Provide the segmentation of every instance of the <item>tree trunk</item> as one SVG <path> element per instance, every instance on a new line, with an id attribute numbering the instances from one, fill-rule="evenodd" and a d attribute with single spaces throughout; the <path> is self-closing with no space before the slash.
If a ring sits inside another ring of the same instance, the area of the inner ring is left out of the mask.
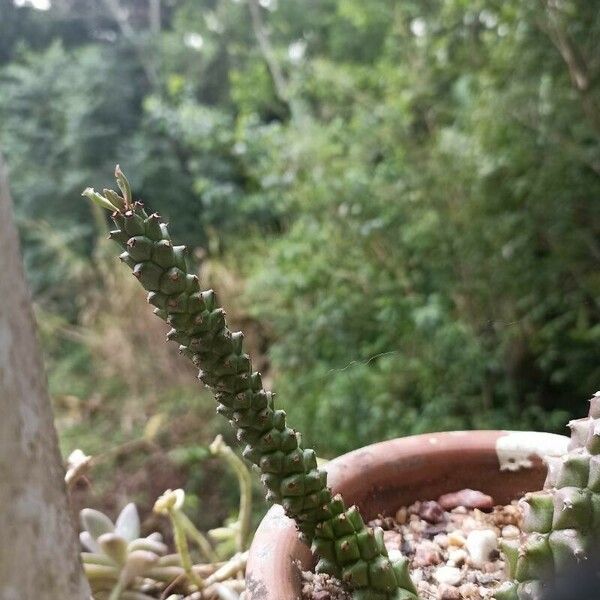
<path id="1" fill-rule="evenodd" d="M 0 158 L 0 600 L 21 600 L 39 598 L 51 600 L 89 600 L 90 593 L 81 568 L 76 537 L 68 506 L 63 470 L 42 361 L 35 331 L 34 319 L 24 276 L 17 234 L 14 224 L 6 175 Z"/>

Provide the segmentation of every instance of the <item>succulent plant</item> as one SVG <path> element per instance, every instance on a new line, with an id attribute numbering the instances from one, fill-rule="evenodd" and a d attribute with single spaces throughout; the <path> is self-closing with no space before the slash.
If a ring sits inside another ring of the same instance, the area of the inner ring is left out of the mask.
<path id="1" fill-rule="evenodd" d="M 504 543 L 503 548 L 512 581 L 505 584 L 496 592 L 496 600 L 540 600 L 546 588 L 568 571 L 571 565 L 584 561 L 600 538 L 600 391 L 591 399 L 588 417 L 570 422 L 571 440 L 568 453 L 564 457 L 548 458 L 548 475 L 542 491 L 527 494 L 521 501 L 524 512 L 523 529 L 526 533 L 523 541 L 512 544 Z"/>
<path id="2" fill-rule="evenodd" d="M 110 599 L 126 598 L 123 592 L 134 584 L 138 578 L 149 577 L 161 577 L 172 578 L 172 574 L 165 567 L 167 547 L 163 542 L 160 533 L 153 533 L 146 537 L 140 537 L 140 523 L 136 506 L 132 503 L 125 505 L 114 524 L 104 513 L 89 508 L 83 509 L 80 514 L 83 530 L 80 534 L 80 540 L 87 552 L 81 552 L 85 572 L 94 593 L 110 591 Z M 131 598 L 149 598 L 136 591 Z"/>
<path id="3" fill-rule="evenodd" d="M 318 468 L 315 451 L 303 447 L 300 434 L 287 425 L 285 412 L 275 408 L 273 393 L 264 389 L 260 373 L 253 371 L 250 359 L 243 349 L 243 333 L 230 331 L 226 325 L 225 314 L 212 290 L 202 291 L 197 276 L 188 268 L 184 246 L 173 245 L 166 225 L 156 213 L 148 214 L 141 202 L 134 202 L 128 181 L 117 166 L 115 174 L 122 195 L 107 189 L 102 196 L 89 187 L 83 194 L 98 205 L 111 211 L 115 229 L 109 235 L 122 249 L 121 260 L 132 269 L 133 274 L 148 292 L 148 302 L 155 307 L 155 314 L 172 326 L 167 338 L 178 343 L 182 354 L 192 360 L 200 370 L 199 379 L 214 391 L 218 404 L 217 411 L 229 419 L 236 430 L 239 441 L 245 444 L 244 457 L 259 468 L 269 501 L 278 502 L 295 522 L 302 537 L 319 557 L 317 571 L 331 574 L 343 580 L 353 591 L 353 600 L 414 600 L 417 594 L 408 574 L 407 559 L 391 562 L 383 542 L 383 531 L 366 526 L 357 508 L 352 506 L 348 508 L 340 495 L 333 495 L 327 485 L 326 473 Z"/>

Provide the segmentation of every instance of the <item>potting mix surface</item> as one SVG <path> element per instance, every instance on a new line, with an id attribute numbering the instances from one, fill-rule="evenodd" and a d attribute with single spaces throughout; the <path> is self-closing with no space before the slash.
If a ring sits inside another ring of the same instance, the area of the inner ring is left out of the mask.
<path id="1" fill-rule="evenodd" d="M 495 587 L 506 579 L 505 564 L 499 551 L 500 538 L 513 539 L 520 536 L 522 513 L 516 503 L 504 506 L 495 506 L 493 498 L 472 489 L 441 496 L 437 501 L 417 502 L 407 507 L 400 507 L 394 517 L 381 517 L 372 521 L 369 525 L 382 527 L 385 543 L 391 559 L 403 555 L 409 558 L 412 578 L 417 588 L 421 600 L 477 600 L 492 599 Z M 328 576 L 306 571 L 302 573 L 303 583 L 303 600 L 350 600 L 350 596 L 339 581 Z"/>

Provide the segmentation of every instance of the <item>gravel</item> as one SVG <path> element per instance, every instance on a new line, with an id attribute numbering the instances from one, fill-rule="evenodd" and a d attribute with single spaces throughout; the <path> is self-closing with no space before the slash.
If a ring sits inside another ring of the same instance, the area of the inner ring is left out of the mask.
<path id="1" fill-rule="evenodd" d="M 521 535 L 521 512 L 516 502 L 505 506 L 494 506 L 491 498 L 475 490 L 462 490 L 453 494 L 447 494 L 437 501 L 418 502 L 398 509 L 395 517 L 381 516 L 369 524 L 384 529 L 384 540 L 390 556 L 397 557 L 402 554 L 409 558 L 413 580 L 422 600 L 485 600 L 493 598 L 493 591 L 498 584 L 506 579 L 504 562 L 498 549 L 500 538 L 515 539 Z M 350 596 L 340 582 L 330 577 L 303 572 L 303 600 L 350 600 Z M 461 505 L 455 506 L 457 498 L 465 500 L 469 507 Z"/>

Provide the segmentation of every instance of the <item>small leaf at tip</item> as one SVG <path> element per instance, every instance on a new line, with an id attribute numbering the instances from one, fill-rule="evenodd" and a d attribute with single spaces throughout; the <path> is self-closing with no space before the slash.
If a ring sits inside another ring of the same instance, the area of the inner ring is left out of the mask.
<path id="1" fill-rule="evenodd" d="M 117 211 L 119 209 L 115 206 L 107 199 L 97 192 L 92 188 L 88 187 L 82 192 L 82 196 L 89 198 L 93 202 L 97 205 L 103 208 L 112 212 Z"/>
<path id="2" fill-rule="evenodd" d="M 133 204 L 132 199 L 131 187 L 127 179 L 121 169 L 118 163 L 115 168 L 115 177 L 117 181 L 117 184 L 123 195 L 125 202 L 126 208 L 129 208 Z"/>

